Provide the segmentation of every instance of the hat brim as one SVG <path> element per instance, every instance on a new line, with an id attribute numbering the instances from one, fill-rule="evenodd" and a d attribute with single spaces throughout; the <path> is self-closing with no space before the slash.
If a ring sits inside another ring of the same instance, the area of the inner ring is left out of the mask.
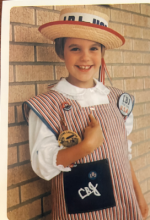
<path id="1" fill-rule="evenodd" d="M 100 43 L 104 45 L 106 49 L 110 49 L 117 48 L 121 46 L 125 43 L 125 40 L 123 36 L 117 32 L 107 27 L 95 24 L 77 21 L 53 21 L 55 22 L 50 22 L 42 25 L 38 28 L 42 35 L 43 35 L 47 38 L 54 40 L 57 38 L 68 37 L 75 38 L 79 38 L 89 40 Z"/>

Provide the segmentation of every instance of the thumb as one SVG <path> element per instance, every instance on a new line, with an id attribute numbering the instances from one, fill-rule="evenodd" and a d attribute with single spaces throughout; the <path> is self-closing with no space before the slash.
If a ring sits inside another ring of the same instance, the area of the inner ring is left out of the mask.
<path id="1" fill-rule="evenodd" d="M 94 117 L 91 113 L 89 116 L 90 120 L 90 126 L 94 127 L 95 126 L 99 124 L 99 123 Z"/>

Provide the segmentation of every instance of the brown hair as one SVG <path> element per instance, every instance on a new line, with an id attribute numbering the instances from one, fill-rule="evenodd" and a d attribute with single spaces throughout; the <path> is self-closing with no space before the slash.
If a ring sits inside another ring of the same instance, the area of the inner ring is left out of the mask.
<path id="1" fill-rule="evenodd" d="M 62 59 L 64 59 L 64 49 L 65 39 L 67 38 L 58 38 L 56 39 L 55 40 L 55 51 L 58 56 Z"/>
<path id="2" fill-rule="evenodd" d="M 64 59 L 64 47 L 66 38 L 59 38 L 55 39 L 55 51 L 60 58 L 63 59 Z M 101 47 L 102 57 L 104 57 L 105 51 L 105 46 L 101 44 Z"/>

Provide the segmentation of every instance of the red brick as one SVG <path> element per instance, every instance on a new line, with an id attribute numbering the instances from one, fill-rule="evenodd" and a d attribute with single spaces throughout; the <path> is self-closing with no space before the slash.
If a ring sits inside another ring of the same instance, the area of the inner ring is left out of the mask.
<path id="1" fill-rule="evenodd" d="M 7 193 L 7 208 L 9 208 L 18 204 L 19 204 L 19 189 L 17 186 L 16 188 L 8 190 Z"/>
<path id="2" fill-rule="evenodd" d="M 150 78 L 145 78 L 144 81 L 144 89 L 149 89 L 150 87 Z"/>
<path id="3" fill-rule="evenodd" d="M 124 90 L 123 81 L 124 80 L 113 80 L 113 87 L 117 88 L 121 90 Z"/>
<path id="4" fill-rule="evenodd" d="M 16 45 L 10 45 L 9 58 L 10 62 L 33 62 L 34 60 L 34 47 L 32 46 Z"/>
<path id="5" fill-rule="evenodd" d="M 121 4 L 121 9 L 129 11 L 131 11 L 135 12 L 140 13 L 140 4 Z"/>
<path id="6" fill-rule="evenodd" d="M 132 26 L 124 25 L 123 28 L 123 36 L 126 37 L 138 38 L 142 38 L 142 28 Z"/>
<path id="7" fill-rule="evenodd" d="M 112 66 L 113 77 L 117 78 L 124 77 L 133 77 L 133 66 Z"/>
<path id="8" fill-rule="evenodd" d="M 52 208 L 52 203 L 51 198 L 52 200 L 51 195 L 48 196 L 44 197 L 43 198 L 43 204 L 44 212 L 47 212 L 51 210 Z"/>
<path id="9" fill-rule="evenodd" d="M 132 149 L 132 159 L 136 157 L 137 155 L 137 146 L 133 146 Z"/>
<path id="10" fill-rule="evenodd" d="M 51 9 L 53 9 L 53 6 L 35 6 L 38 8 Z"/>
<path id="11" fill-rule="evenodd" d="M 122 52 L 117 50 L 113 51 L 115 50 L 108 50 L 107 52 L 106 50 L 105 57 L 105 62 L 108 63 L 116 63 L 114 64 L 118 63 L 121 64 L 119 63 L 123 63 L 123 59 Z"/>
<path id="12" fill-rule="evenodd" d="M 125 40 L 125 44 L 117 49 L 124 50 L 131 50 L 132 52 L 133 48 L 133 40 L 131 39 L 126 38 Z"/>
<path id="13" fill-rule="evenodd" d="M 47 47 L 37 46 L 37 61 L 50 62 L 63 62 L 57 55 L 55 51 L 54 47 Z"/>
<path id="14" fill-rule="evenodd" d="M 120 11 L 112 9 L 111 10 L 111 21 L 113 21 L 121 23 L 127 23 L 131 24 L 131 13 Z"/>
<path id="15" fill-rule="evenodd" d="M 135 79 L 128 79 L 124 80 L 125 88 L 125 90 L 129 91 L 130 90 L 139 90 L 143 89 L 144 85 L 143 79 L 139 79 L 133 78 Z"/>
<path id="16" fill-rule="evenodd" d="M 66 5 L 55 5 L 54 8 L 54 10 L 62 11 L 61 10 L 66 8 Z M 82 5 L 69 5 L 69 8 L 83 8 L 86 6 Z"/>
<path id="17" fill-rule="evenodd" d="M 27 160 L 31 160 L 30 159 L 29 144 L 23 144 L 25 145 L 20 145 L 19 148 L 19 161 L 22 162 Z"/>
<path id="18" fill-rule="evenodd" d="M 10 31 L 9 40 L 12 41 L 12 25 L 10 25 Z"/>
<path id="19" fill-rule="evenodd" d="M 37 25 L 41 25 L 46 23 L 59 20 L 59 14 L 60 13 L 47 11 L 43 10 L 37 10 L 36 14 L 37 18 Z"/>
<path id="20" fill-rule="evenodd" d="M 150 42 L 145 40 L 144 41 L 142 40 L 133 40 L 133 50 L 138 51 L 149 51 L 150 49 Z"/>
<path id="21" fill-rule="evenodd" d="M 145 106 L 145 114 L 150 114 L 150 103 L 146 103 Z"/>
<path id="22" fill-rule="evenodd" d="M 22 105 L 18 105 L 20 106 L 16 106 L 17 110 L 17 122 L 23 122 L 24 120 L 23 114 L 22 111 Z"/>
<path id="23" fill-rule="evenodd" d="M 41 81 L 52 80 L 54 79 L 53 66 L 51 65 L 17 65 L 16 68 L 16 82 L 20 82 L 33 81 Z M 25 74 L 22 74 L 23 73 Z"/>
<path id="24" fill-rule="evenodd" d="M 33 171 L 31 167 L 31 164 L 26 164 L 24 165 L 23 165 L 9 169 L 8 170 L 8 186 L 11 186 L 22 182 L 25 181 L 29 180 L 37 176 Z"/>
<path id="25" fill-rule="evenodd" d="M 33 43 L 31 42 L 35 43 L 33 42 L 40 43 L 48 43 L 52 44 L 54 42 L 49 39 L 45 37 L 39 32 L 37 27 L 33 27 L 19 26 L 14 26 L 14 33 L 15 37 L 14 38 L 15 42 L 28 42 Z"/>
<path id="26" fill-rule="evenodd" d="M 148 4 L 141 4 L 141 14 L 143 14 L 149 16 L 150 16 L 150 5 Z"/>
<path id="27" fill-rule="evenodd" d="M 147 165 L 150 165 L 150 148 L 149 151 L 147 155 L 146 154 L 147 158 Z"/>
<path id="28" fill-rule="evenodd" d="M 150 166 L 144 168 L 139 171 L 138 172 L 138 176 L 139 180 L 138 178 L 139 182 L 140 182 L 149 178 L 150 176 Z"/>
<path id="29" fill-rule="evenodd" d="M 61 77 L 67 77 L 68 75 L 68 69 L 67 71 L 66 66 L 55 66 L 55 71 L 56 79 L 59 80 L 60 80 Z"/>
<path id="30" fill-rule="evenodd" d="M 9 65 L 9 82 L 14 82 L 14 78 L 13 65 Z"/>
<path id="31" fill-rule="evenodd" d="M 134 14 L 132 14 L 132 24 L 137 26 L 150 27 L 150 18 L 140 15 Z"/>
<path id="32" fill-rule="evenodd" d="M 150 100 L 149 91 L 143 91 L 139 92 L 135 92 L 135 99 L 136 103 L 140 103 L 149 102 Z"/>
<path id="33" fill-rule="evenodd" d="M 26 7 L 13 7 L 12 9 L 11 7 L 10 14 L 10 20 L 11 22 L 15 22 L 29 24 L 34 24 L 35 22 L 34 9 Z"/>
<path id="34" fill-rule="evenodd" d="M 149 39 L 150 41 L 150 29 L 143 29 L 143 38 L 145 39 Z"/>
<path id="35" fill-rule="evenodd" d="M 19 125 L 21 126 L 17 126 L 9 127 L 8 130 L 8 144 L 12 144 L 20 142 L 23 142 L 28 140 L 28 129 L 27 125 Z"/>
<path id="36" fill-rule="evenodd" d="M 105 86 L 111 86 L 111 85 L 108 79 L 105 79 Z M 114 86 L 114 85 L 113 84 L 113 86 Z"/>
<path id="37" fill-rule="evenodd" d="M 15 111 L 14 106 L 10 106 L 9 108 L 8 106 L 8 123 L 10 124 L 15 122 Z"/>
<path id="38" fill-rule="evenodd" d="M 8 165 L 11 165 L 17 163 L 17 147 L 16 146 L 14 147 L 9 147 L 8 150 Z"/>
<path id="39" fill-rule="evenodd" d="M 110 9 L 106 7 L 106 8 L 101 6 L 89 5 L 85 5 L 85 8 L 96 11 L 100 11 L 99 12 L 109 15 L 107 16 L 110 17 Z M 79 5 L 78 7 L 80 7 Z"/>
<path id="40" fill-rule="evenodd" d="M 150 202 L 150 192 L 146 192 L 148 193 L 144 194 L 145 199 L 148 205 Z"/>
<path id="41" fill-rule="evenodd" d="M 39 94 L 44 93 L 49 91 L 48 85 L 50 84 L 47 83 L 45 84 L 38 84 L 37 87 L 37 94 Z"/>
<path id="42" fill-rule="evenodd" d="M 150 178 L 147 182 L 148 190 L 149 192 L 150 188 Z"/>
<path id="43" fill-rule="evenodd" d="M 150 150 L 150 141 L 148 141 L 143 143 L 142 143 L 137 146 L 137 156 L 142 156 L 140 155 L 147 154 Z"/>
<path id="44" fill-rule="evenodd" d="M 149 139 L 150 135 L 150 128 L 146 129 L 146 139 Z M 149 149 L 150 149 L 150 148 L 149 147 Z"/>
<path id="45" fill-rule="evenodd" d="M 131 133 L 128 137 L 128 139 L 132 141 L 133 144 L 141 142 L 145 140 L 145 131 L 143 130 L 139 131 L 136 131 Z"/>
<path id="46" fill-rule="evenodd" d="M 143 63 L 145 64 L 149 64 L 150 62 L 150 54 L 148 53 L 144 54 L 143 55 Z"/>
<path id="47" fill-rule="evenodd" d="M 147 180 L 141 183 L 140 184 L 140 185 L 143 195 L 146 191 L 147 193 Z"/>
<path id="48" fill-rule="evenodd" d="M 149 218 L 150 214 L 150 203 L 148 206 L 149 211 L 148 212 L 148 216 L 146 220 L 150 220 L 150 216 Z"/>
<path id="49" fill-rule="evenodd" d="M 144 104 L 139 104 L 141 105 L 135 105 L 133 109 L 133 113 L 134 117 L 139 116 L 141 116 L 145 114 L 145 108 Z"/>
<path id="50" fill-rule="evenodd" d="M 145 155 L 139 158 L 135 158 L 133 161 L 132 159 L 132 164 L 134 171 L 136 171 L 146 166 L 146 156 Z"/>
<path id="51" fill-rule="evenodd" d="M 122 24 L 115 23 L 111 22 L 109 22 L 109 28 L 110 28 L 116 31 L 121 34 L 123 34 L 123 28 Z"/>
<path id="52" fill-rule="evenodd" d="M 131 131 L 135 131 L 136 129 L 136 123 L 134 119 L 133 124 L 133 130 Z"/>
<path id="53" fill-rule="evenodd" d="M 137 76 L 135 77 L 140 76 L 150 76 L 150 66 L 135 66 L 134 69 L 134 76 Z"/>
<path id="54" fill-rule="evenodd" d="M 50 181 L 46 181 L 41 179 L 36 181 L 35 181 L 22 186 L 21 187 L 21 201 L 24 202 L 30 199 L 38 196 L 45 193 L 50 191 L 50 187 L 51 187 Z"/>
<path id="55" fill-rule="evenodd" d="M 142 63 L 142 54 L 138 52 L 126 52 L 124 51 L 123 53 L 124 63 L 138 63 L 136 64 Z"/>
<path id="56" fill-rule="evenodd" d="M 31 203 L 25 205 L 13 210 L 13 211 L 8 212 L 8 219 L 11 220 L 25 220 L 33 218 L 41 214 L 41 200 L 39 200 L 41 199 L 37 200 Z"/>
<path id="57" fill-rule="evenodd" d="M 121 6 L 123 5 L 119 4 L 110 4 L 110 7 L 117 8 L 121 9 Z"/>
<path id="58" fill-rule="evenodd" d="M 30 98 L 34 96 L 35 96 L 35 85 L 11 85 L 13 86 L 9 86 L 9 103 L 20 102 L 25 101 Z"/>

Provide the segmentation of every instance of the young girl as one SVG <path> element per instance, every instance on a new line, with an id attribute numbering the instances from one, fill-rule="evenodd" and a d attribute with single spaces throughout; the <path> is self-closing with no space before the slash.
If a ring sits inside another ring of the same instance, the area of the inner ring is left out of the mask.
<path id="1" fill-rule="evenodd" d="M 42 25 L 39 29 L 43 35 L 55 41 L 55 49 L 58 56 L 64 61 L 69 74 L 67 78 L 64 78 L 54 85 L 48 93 L 42 94 L 32 98 L 23 104 L 23 109 L 25 118 L 29 123 L 29 140 L 32 168 L 40 177 L 46 180 L 52 179 L 53 213 L 53 220 L 125 220 L 141 220 L 146 218 L 148 213 L 148 208 L 128 157 L 128 146 L 132 144 L 127 141 L 127 135 L 132 131 L 132 114 L 127 114 L 121 110 L 122 97 L 128 102 L 128 106 L 131 111 L 134 98 L 125 93 L 123 97 L 123 92 L 118 89 L 111 87 L 107 87 L 93 78 L 98 72 L 101 65 L 101 74 L 104 70 L 103 59 L 105 50 L 119 47 L 124 44 L 125 40 L 121 35 L 108 27 L 108 18 L 105 14 L 85 9 L 66 9 L 61 11 L 60 20 Z"/>

